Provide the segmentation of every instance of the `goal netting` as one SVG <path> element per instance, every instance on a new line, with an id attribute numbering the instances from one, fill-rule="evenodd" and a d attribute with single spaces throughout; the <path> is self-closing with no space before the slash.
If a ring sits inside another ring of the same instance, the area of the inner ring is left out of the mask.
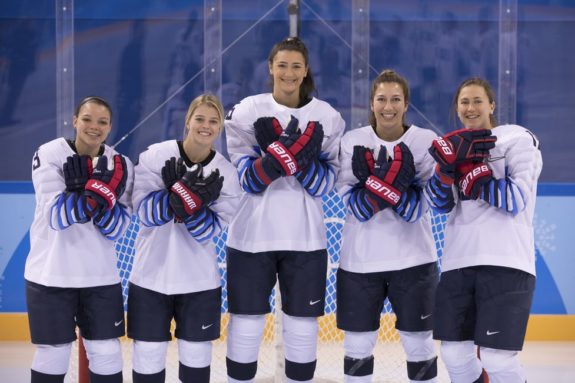
<path id="1" fill-rule="evenodd" d="M 343 382 L 343 332 L 336 328 L 336 271 L 338 266 L 345 212 L 345 208 L 337 193 L 333 192 L 323 198 L 324 221 L 327 233 L 327 248 L 329 255 L 329 268 L 327 278 L 325 316 L 319 318 L 318 358 L 315 378 L 315 382 Z M 398 334 L 394 327 L 395 318 L 390 305 L 387 299 L 382 313 L 377 345 L 374 353 L 375 359 L 374 382 L 407 382 L 405 355 L 400 342 Z M 280 311 L 280 304 L 276 298 L 279 294 L 277 285 L 270 298 L 272 312 L 267 316 L 263 342 L 260 349 L 256 382 L 283 382 L 284 359 L 281 342 L 280 321 L 277 315 Z M 227 328 L 229 317 L 227 313 L 227 295 L 225 249 L 226 231 L 214 239 L 216 246 L 223 290 L 222 299 L 222 334 L 219 340 L 214 342 L 211 370 L 211 382 L 227 382 L 225 365 Z M 127 299 L 128 281 L 135 255 L 135 242 L 139 227 L 138 219 L 134 216 L 130 225 L 124 236 L 116 242 L 116 249 L 125 302 Z M 178 382 L 178 366 L 177 343 L 173 340 L 169 345 L 166 372 L 166 382 Z M 446 215 L 432 215 L 432 229 L 438 255 L 441 256 L 443 247 L 443 232 L 446 220 Z M 131 382 L 131 360 L 132 342 L 128 339 L 122 339 L 124 355 L 124 382 Z M 77 357 L 74 357 L 68 378 L 69 383 L 80 381 L 77 372 Z M 438 365 L 439 381 L 444 382 L 450 381 L 440 360 Z"/>

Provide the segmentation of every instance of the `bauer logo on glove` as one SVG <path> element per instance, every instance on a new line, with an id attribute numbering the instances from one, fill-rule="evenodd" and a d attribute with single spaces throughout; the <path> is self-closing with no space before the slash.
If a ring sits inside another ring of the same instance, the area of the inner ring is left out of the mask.
<path id="1" fill-rule="evenodd" d="M 115 205 L 116 201 L 116 196 L 114 192 L 108 188 L 106 184 L 92 179 L 86 187 L 87 189 L 95 192 L 108 200 L 108 207 L 111 208 Z"/>
<path id="2" fill-rule="evenodd" d="M 92 162 L 93 169 L 91 177 L 87 182 L 85 188 L 86 199 L 89 206 L 89 211 L 93 213 L 100 210 L 102 208 L 108 210 L 112 209 L 115 205 L 118 198 L 122 196 L 125 190 L 127 176 L 125 159 L 120 155 L 114 155 L 112 160 L 113 166 L 112 170 L 108 168 L 108 160 L 106 156 L 101 157 Z"/>
<path id="3" fill-rule="evenodd" d="M 485 162 L 480 164 L 476 164 L 464 166 L 459 166 L 458 171 L 463 175 L 459 181 L 459 188 L 466 197 L 474 198 L 475 199 L 479 197 L 480 191 L 484 184 L 488 183 L 492 177 L 492 171 Z"/>
<path id="4" fill-rule="evenodd" d="M 438 147 L 440 148 L 445 155 L 446 156 L 453 156 L 454 154 L 453 150 L 452 150 L 450 145 L 442 138 L 444 137 L 439 137 L 435 139 L 436 142 Z"/>
<path id="5" fill-rule="evenodd" d="M 371 191 L 375 194 L 394 205 L 398 203 L 400 199 L 400 196 L 397 190 L 388 185 L 385 185 L 381 182 L 374 176 L 369 176 L 365 184 L 367 189 Z"/>
<path id="6" fill-rule="evenodd" d="M 297 163 L 296 165 L 295 159 L 291 153 L 282 145 L 277 141 L 275 141 L 268 146 L 268 152 L 273 151 L 272 155 L 277 158 L 281 159 L 280 163 L 282 167 L 287 175 L 291 175 L 295 174 L 298 170 Z"/>

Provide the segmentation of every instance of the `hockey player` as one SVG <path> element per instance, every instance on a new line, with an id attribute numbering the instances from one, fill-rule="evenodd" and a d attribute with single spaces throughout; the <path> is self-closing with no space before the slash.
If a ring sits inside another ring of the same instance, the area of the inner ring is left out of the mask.
<path id="1" fill-rule="evenodd" d="M 323 315 L 324 309 L 327 263 L 326 237 L 322 209 L 322 197 L 334 187 L 338 167 L 337 154 L 345 123 L 338 112 L 325 102 L 313 97 L 314 83 L 308 60 L 308 50 L 299 38 L 289 38 L 275 44 L 268 58 L 268 67 L 273 85 L 272 93 L 261 94 L 245 98 L 231 110 L 226 118 L 228 152 L 239 173 L 241 186 L 247 193 L 243 197 L 238 211 L 229 228 L 227 248 L 227 279 L 230 319 L 227 348 L 227 370 L 229 382 L 252 381 L 256 374 L 259 348 L 265 323 L 265 314 L 270 312 L 269 296 L 279 278 L 283 316 L 283 344 L 285 352 L 285 373 L 288 382 L 312 380 L 315 370 L 318 327 L 317 317 Z"/>
<path id="2" fill-rule="evenodd" d="M 119 338 L 125 333 L 122 289 L 118 272 L 114 241 L 122 235 L 130 221 L 131 211 L 130 198 L 133 180 L 133 168 L 129 159 L 119 154 L 104 143 L 112 127 L 112 110 L 106 101 L 98 97 L 86 97 L 76 108 L 73 120 L 76 136 L 74 140 L 59 138 L 40 146 L 33 157 L 32 176 L 36 199 L 35 217 L 30 230 L 31 249 L 26 261 L 25 272 L 27 305 L 32 342 L 37 345 L 32 365 L 31 382 L 36 383 L 63 382 L 68 368 L 72 344 L 76 337 L 76 326 L 80 328 L 88 358 L 91 383 L 107 383 L 122 382 L 122 356 Z"/>
<path id="3" fill-rule="evenodd" d="M 453 108 L 465 128 L 448 134 L 435 141 L 429 150 L 437 162 L 436 172 L 427 186 L 431 203 L 441 212 L 451 212 L 445 230 L 441 280 L 438 287 L 434 315 L 434 338 L 441 340 L 441 353 L 452 382 L 483 382 L 482 367 L 487 373 L 491 383 L 514 383 L 525 382 L 525 375 L 517 354 L 522 349 L 535 285 L 535 258 L 533 220 L 537 183 L 542 167 L 542 160 L 537 138 L 526 128 L 516 125 L 497 125 L 494 116 L 495 104 L 494 91 L 484 79 L 472 78 L 463 82 L 456 91 Z M 486 158 L 473 161 L 464 160 L 465 153 L 485 151 L 469 134 L 489 130 L 496 139 L 494 147 L 483 153 Z M 480 360 L 477 356 L 476 344 L 480 350 Z"/>
<path id="4" fill-rule="evenodd" d="M 432 234 L 428 206 L 422 194 L 424 186 L 433 172 L 434 162 L 427 149 L 436 135 L 430 130 L 406 124 L 405 117 L 409 103 L 409 90 L 407 80 L 392 70 L 384 70 L 373 80 L 370 97 L 371 111 L 369 119 L 370 125 L 350 131 L 342 138 L 340 154 L 340 173 L 338 177 L 337 188 L 348 210 L 342 237 L 342 247 L 337 275 L 337 327 L 345 331 L 344 382 L 372 382 L 374 367 L 373 349 L 376 343 L 384 301 L 388 298 L 397 317 L 396 324 L 407 358 L 407 375 L 410 382 L 436 382 L 437 360 L 432 334 L 433 300 L 438 279 L 437 256 Z"/>
<path id="5" fill-rule="evenodd" d="M 220 101 L 213 95 L 200 95 L 191 102 L 185 120 L 185 137 L 183 141 L 171 140 L 152 145 L 139 156 L 139 162 L 135 168 L 134 207 L 142 224 L 136 240 L 135 261 L 131 275 L 128 302 L 128 336 L 133 339 L 133 382 L 138 383 L 164 382 L 167 346 L 171 338 L 171 320 L 176 320 L 175 336 L 178 340 L 179 358 L 179 377 L 182 382 L 209 383 L 212 348 L 211 341 L 220 337 L 221 297 L 221 284 L 214 239 L 223 229 L 237 208 L 241 192 L 235 168 L 220 154 L 212 148 L 223 127 L 224 115 Z"/>

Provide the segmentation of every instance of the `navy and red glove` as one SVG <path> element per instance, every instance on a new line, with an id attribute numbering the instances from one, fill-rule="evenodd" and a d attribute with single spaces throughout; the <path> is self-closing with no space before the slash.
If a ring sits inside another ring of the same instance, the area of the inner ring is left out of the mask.
<path id="1" fill-rule="evenodd" d="M 92 173 L 92 161 L 90 156 L 74 154 L 73 156 L 69 156 L 63 166 L 63 171 L 66 187 L 66 191 L 73 192 L 83 191 L 88 180 Z"/>
<path id="2" fill-rule="evenodd" d="M 317 121 L 309 121 L 304 132 L 300 136 L 288 149 L 295 157 L 299 171 L 307 169 L 310 164 L 320 156 L 324 135 L 323 126 Z"/>
<path id="3" fill-rule="evenodd" d="M 481 190 L 485 184 L 489 183 L 493 179 L 493 175 L 492 171 L 486 163 L 483 162 L 479 163 L 467 163 L 458 165 L 456 171 L 458 182 L 458 186 L 461 193 L 466 197 L 470 199 L 476 199 L 480 197 Z"/>
<path id="4" fill-rule="evenodd" d="M 91 176 L 85 184 L 85 191 L 88 214 L 92 215 L 102 210 L 111 210 L 115 205 L 117 201 L 123 194 L 125 190 L 127 178 L 127 166 L 124 157 L 120 155 L 114 155 L 113 160 L 113 169 L 108 169 L 108 160 L 106 156 L 101 156 L 98 161 L 96 166 L 93 170 Z"/>
<path id="5" fill-rule="evenodd" d="M 181 179 L 187 171 L 183 158 L 179 158 L 171 157 L 170 159 L 165 161 L 165 165 L 161 170 L 162 179 L 166 188 L 166 189 L 170 190 L 174 183 Z"/>
<path id="6" fill-rule="evenodd" d="M 375 163 L 373 174 L 368 177 L 365 183 L 365 188 L 370 192 L 377 197 L 377 206 L 381 209 L 390 206 L 395 206 L 399 203 L 402 194 L 411 184 L 415 176 L 415 167 L 412 154 L 407 146 L 402 142 L 394 146 L 394 158 L 390 163 L 387 159 L 387 152 L 384 146 L 381 146 L 377 161 Z"/>
<path id="7" fill-rule="evenodd" d="M 292 117 L 286 129 L 281 134 L 277 140 L 273 142 L 266 148 L 266 152 L 270 154 L 258 159 L 254 161 L 253 166 L 255 171 L 264 184 L 268 185 L 273 181 L 283 176 L 287 176 L 294 175 L 298 170 L 297 161 L 294 155 L 287 148 L 293 145 L 302 134 L 297 130 L 298 124 L 298 120 Z"/>
<path id="8" fill-rule="evenodd" d="M 283 131 L 282 127 L 278 120 L 274 117 L 259 117 L 254 124 L 255 137 L 258 144 L 262 151 L 265 152 L 267 148 L 272 142 L 277 141 L 279 137 Z"/>
<path id="9" fill-rule="evenodd" d="M 373 174 L 375 163 L 372 150 L 363 146 L 359 145 L 355 145 L 353 149 L 352 162 L 352 169 L 354 176 L 358 179 L 360 186 L 364 185 L 368 177 Z"/>
<path id="10" fill-rule="evenodd" d="M 298 129 L 298 121 L 293 115 L 286 128 L 279 137 L 277 141 L 272 142 L 266 149 L 266 152 L 271 155 L 263 158 L 271 158 L 275 160 L 274 167 L 275 169 L 279 170 L 280 176 L 289 176 L 293 175 L 299 171 L 297 160 L 294 155 L 289 149 L 302 136 Z"/>
<path id="11" fill-rule="evenodd" d="M 491 130 L 487 129 L 471 129 L 464 128 L 455 131 L 441 137 L 435 138 L 429 150 L 429 152 L 437 163 L 436 171 L 443 183 L 449 185 L 454 184 L 456 165 L 463 163 L 472 163 L 481 162 L 489 156 L 490 149 L 494 148 L 497 137 L 492 135 Z"/>
<path id="12" fill-rule="evenodd" d="M 293 115 L 285 130 L 283 130 L 277 139 L 264 148 L 269 155 L 254 161 L 254 169 L 256 173 L 265 185 L 269 185 L 273 181 L 278 178 L 284 176 L 291 176 L 305 169 L 314 161 L 319 157 L 323 140 L 323 127 L 319 122 L 309 121 L 303 134 L 298 129 L 298 121 Z M 264 145 L 282 128 L 276 118 L 265 117 L 258 119 L 254 125 L 256 135 L 259 145 Z"/>
<path id="13" fill-rule="evenodd" d="M 169 199 L 169 203 L 175 215 L 182 220 L 185 220 L 196 213 L 204 206 L 206 206 L 218 198 L 223 185 L 223 178 L 217 169 L 205 178 L 201 176 L 202 168 L 199 164 L 194 166 L 191 170 L 185 173 L 183 177 L 172 185 Z"/>

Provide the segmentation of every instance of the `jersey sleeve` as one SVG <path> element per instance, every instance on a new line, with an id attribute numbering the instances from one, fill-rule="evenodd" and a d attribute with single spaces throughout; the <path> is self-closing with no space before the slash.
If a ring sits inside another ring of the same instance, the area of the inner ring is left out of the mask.
<path id="1" fill-rule="evenodd" d="M 104 210 L 99 214 L 93 218 L 93 222 L 103 236 L 110 240 L 114 241 L 120 238 L 126 230 L 131 220 L 131 216 L 129 207 L 120 202 L 115 204 L 113 208 L 109 210 Z"/>
<path id="2" fill-rule="evenodd" d="M 349 198 L 349 192 L 359 181 L 354 175 L 352 169 L 351 162 L 353 150 L 353 144 L 351 141 L 349 134 L 345 134 L 341 140 L 339 156 L 338 157 L 338 172 L 336 185 L 336 189 L 343 199 L 346 206 Z"/>
<path id="3" fill-rule="evenodd" d="M 426 185 L 434 172 L 435 161 L 429 153 L 428 149 L 436 135 L 431 130 L 423 129 L 419 129 L 417 139 L 409 148 L 417 154 L 416 169 L 416 174 L 414 182 L 403 194 L 398 204 L 394 207 L 394 211 L 406 222 L 415 222 L 421 218 L 429 209 L 429 205 L 427 200 L 424 195 Z"/>
<path id="4" fill-rule="evenodd" d="M 443 183 L 436 171 L 431 177 L 425 185 L 424 194 L 428 203 L 437 213 L 446 214 L 450 212 L 454 207 L 456 202 L 454 190 L 454 186 Z"/>
<path id="5" fill-rule="evenodd" d="M 136 213 L 142 224 L 149 227 L 160 226 L 172 221 L 174 219 L 174 215 L 168 204 L 169 192 L 166 188 L 161 177 L 161 168 L 158 168 L 158 164 L 163 164 L 165 160 L 160 158 L 150 148 L 139 155 L 138 163 L 135 167 L 135 177 L 133 195 L 133 203 Z"/>
<path id="6" fill-rule="evenodd" d="M 514 143 L 510 145 L 505 154 L 505 176 L 499 179 L 493 178 L 483 186 L 478 197 L 492 206 L 505 211 L 510 214 L 515 215 L 524 210 L 530 200 L 536 198 L 535 192 L 537 183 L 542 167 L 542 159 L 538 139 L 529 131 L 526 129 L 514 139 Z"/>
<path id="7" fill-rule="evenodd" d="M 83 224 L 89 222 L 90 218 L 84 208 L 85 204 L 85 199 L 82 192 L 67 192 L 63 174 L 62 163 L 49 145 L 43 145 L 35 152 L 32 163 L 32 180 L 34 186 L 37 210 L 37 214 L 40 214 L 52 229 L 59 231 L 67 228 L 74 224 Z"/>
<path id="8" fill-rule="evenodd" d="M 226 118 L 226 135 L 228 152 L 232 163 L 236 168 L 239 176 L 240 184 L 243 190 L 249 193 L 258 194 L 262 192 L 267 188 L 267 184 L 263 178 L 260 168 L 256 166 L 256 160 L 263 156 L 255 138 L 253 124 L 255 116 L 255 111 L 251 104 L 252 100 L 244 99 L 231 110 Z"/>
<path id="9" fill-rule="evenodd" d="M 405 222 L 416 222 L 428 209 L 427 204 L 423 195 L 423 190 L 418 184 L 411 184 L 402 194 L 400 200 L 397 205 L 392 208 Z"/>
<path id="10" fill-rule="evenodd" d="M 223 229 L 228 225 L 238 208 L 242 192 L 235 170 L 231 164 L 221 156 L 218 156 L 218 168 L 221 174 L 224 178 L 223 186 L 218 199 L 188 218 L 185 222 L 186 227 L 188 231 L 197 241 L 201 243 L 220 234 Z"/>
<path id="11" fill-rule="evenodd" d="M 376 212 L 369 200 L 364 187 L 360 185 L 358 180 L 353 173 L 352 168 L 352 158 L 354 145 L 351 134 L 346 134 L 341 140 L 340 150 L 338 160 L 338 173 L 336 185 L 336 189 L 343 201 L 344 205 L 349 213 L 353 214 L 359 222 L 367 222 Z"/>

